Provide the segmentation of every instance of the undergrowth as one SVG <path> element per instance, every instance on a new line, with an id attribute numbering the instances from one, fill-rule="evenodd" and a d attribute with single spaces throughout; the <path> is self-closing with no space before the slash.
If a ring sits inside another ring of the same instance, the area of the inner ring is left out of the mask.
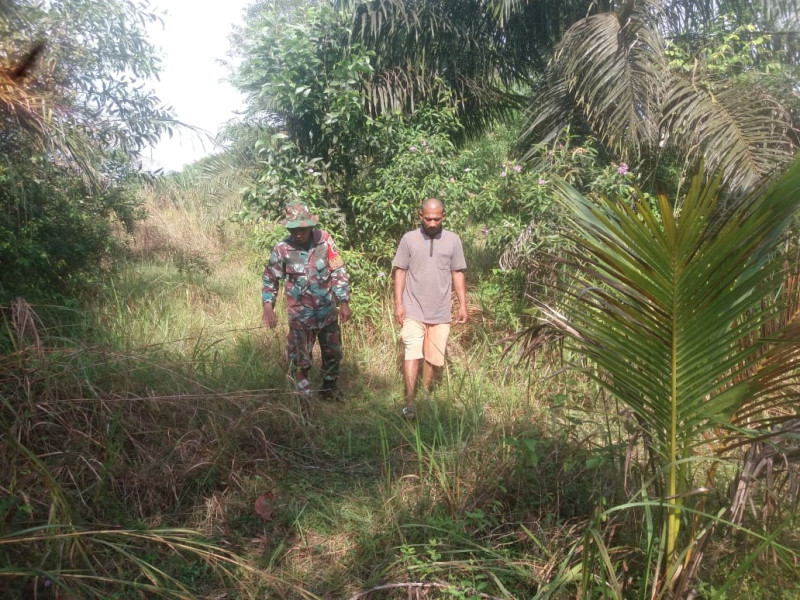
<path id="1" fill-rule="evenodd" d="M 0 443 L 5 462 L 0 486 L 0 597 L 351 598 L 423 598 L 644 597 L 652 559 L 645 551 L 661 533 L 653 530 L 645 449 L 629 414 L 573 368 L 556 349 L 520 366 L 502 355 L 512 310 L 502 294 L 502 275 L 486 278 L 494 287 L 480 289 L 472 274 L 470 323 L 453 328 L 449 362 L 432 395 L 419 399 L 417 419 L 411 424 L 400 417 L 402 379 L 387 283 L 373 274 L 374 285 L 354 289 L 354 320 L 344 327 L 343 403 L 318 402 L 304 415 L 285 376 L 285 314 L 278 329 L 267 332 L 260 323 L 258 255 L 247 242 L 275 235 L 251 232 L 231 244 L 229 225 L 203 224 L 214 242 L 192 250 L 193 213 L 155 205 L 149 226 L 159 244 L 136 241 L 135 259 L 97 296 L 78 308 L 31 306 L 21 300 L 3 310 L 5 351 L 0 360 Z M 757 564 L 770 578 L 749 570 L 734 588 L 723 588 L 727 575 L 712 567 L 704 575 L 697 597 L 736 597 L 736 588 L 757 595 L 797 593 L 797 583 L 782 554 L 768 556 L 746 535 L 734 545 L 710 544 L 706 551 L 734 565 Z M 781 548 L 798 547 L 793 528 L 778 531 Z M 188 268 L 177 255 L 205 257 L 204 268 Z M 708 512 L 724 509 L 725 498 L 709 498 Z M 499 321 L 489 309 L 509 309 Z"/>

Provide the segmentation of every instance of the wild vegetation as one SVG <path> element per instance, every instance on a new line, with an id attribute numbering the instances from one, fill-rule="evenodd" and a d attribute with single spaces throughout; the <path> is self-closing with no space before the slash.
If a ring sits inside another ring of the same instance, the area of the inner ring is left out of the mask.
<path id="1" fill-rule="evenodd" d="M 0 447 L 7 466 L 0 473 L 0 598 L 181 598 L 800 598 L 797 564 L 798 432 L 797 166 L 796 13 L 794 2 L 681 1 L 561 2 L 503 0 L 255 2 L 231 44 L 242 60 L 233 80 L 249 95 L 249 112 L 219 135 L 227 150 L 176 173 L 157 176 L 140 171 L 141 148 L 174 124 L 169 113 L 139 81 L 157 72 L 157 61 L 140 25 L 157 18 L 146 3 L 62 1 L 39 6 L 19 1 L 0 11 L 7 69 L 0 83 L 5 132 L 0 138 L 0 249 Z M 260 325 L 259 283 L 265 257 L 286 231 L 275 223 L 285 201 L 307 201 L 341 245 L 353 288 L 353 321 L 344 327 L 344 403 L 319 402 L 305 415 L 286 377 L 285 319 L 275 332 Z M 419 401 L 417 421 L 402 420 L 400 358 L 392 315 L 390 260 L 400 234 L 414 226 L 418 202 L 429 195 L 445 200 L 448 227 L 462 234 L 468 259 L 469 323 L 454 328 L 447 367 L 434 392 Z"/>

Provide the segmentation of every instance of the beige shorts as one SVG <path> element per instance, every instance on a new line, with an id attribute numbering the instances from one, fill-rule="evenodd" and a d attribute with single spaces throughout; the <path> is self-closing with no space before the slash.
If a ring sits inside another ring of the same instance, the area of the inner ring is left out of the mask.
<path id="1" fill-rule="evenodd" d="M 423 358 L 434 366 L 443 366 L 446 345 L 450 329 L 450 323 L 438 324 L 426 324 L 416 320 L 405 318 L 400 335 L 404 345 L 404 360 L 413 360 Z"/>

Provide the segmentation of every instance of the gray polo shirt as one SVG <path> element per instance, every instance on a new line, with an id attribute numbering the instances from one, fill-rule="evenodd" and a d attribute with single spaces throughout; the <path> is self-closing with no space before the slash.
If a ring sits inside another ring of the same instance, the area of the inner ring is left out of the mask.
<path id="1" fill-rule="evenodd" d="M 421 228 L 405 233 L 400 242 L 392 264 L 397 268 L 407 270 L 405 287 L 402 298 L 407 317 L 429 324 L 450 323 L 452 319 L 452 271 L 465 270 L 466 266 L 461 240 L 457 234 L 443 229 L 432 238 Z"/>

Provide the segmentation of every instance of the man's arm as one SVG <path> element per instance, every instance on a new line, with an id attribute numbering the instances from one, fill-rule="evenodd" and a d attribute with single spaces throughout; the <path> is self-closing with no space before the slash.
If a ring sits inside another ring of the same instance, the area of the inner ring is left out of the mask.
<path id="1" fill-rule="evenodd" d="M 271 329 L 277 326 L 277 316 L 274 310 L 278 291 L 279 281 L 282 276 L 282 269 L 281 260 L 278 252 L 274 249 L 265 268 L 262 278 L 262 302 L 263 306 L 262 321 L 265 327 Z"/>
<path id="2" fill-rule="evenodd" d="M 346 323 L 351 317 L 351 310 L 349 306 L 350 294 L 350 289 L 349 278 L 347 274 L 343 260 L 337 248 L 332 236 L 327 232 L 323 230 L 322 234 L 328 248 L 328 261 L 331 272 L 331 278 L 333 294 L 339 304 L 339 319 L 341 323 Z"/>
<path id="3" fill-rule="evenodd" d="M 452 276 L 453 286 L 459 303 L 459 307 L 456 319 L 456 323 L 465 323 L 468 317 L 466 296 L 465 273 L 462 269 L 456 271 L 452 271 Z"/>
<path id="4" fill-rule="evenodd" d="M 405 309 L 403 305 L 402 298 L 406 282 L 407 269 L 401 269 L 396 267 L 394 270 L 394 313 L 396 321 L 401 325 L 402 325 L 405 318 Z"/>

